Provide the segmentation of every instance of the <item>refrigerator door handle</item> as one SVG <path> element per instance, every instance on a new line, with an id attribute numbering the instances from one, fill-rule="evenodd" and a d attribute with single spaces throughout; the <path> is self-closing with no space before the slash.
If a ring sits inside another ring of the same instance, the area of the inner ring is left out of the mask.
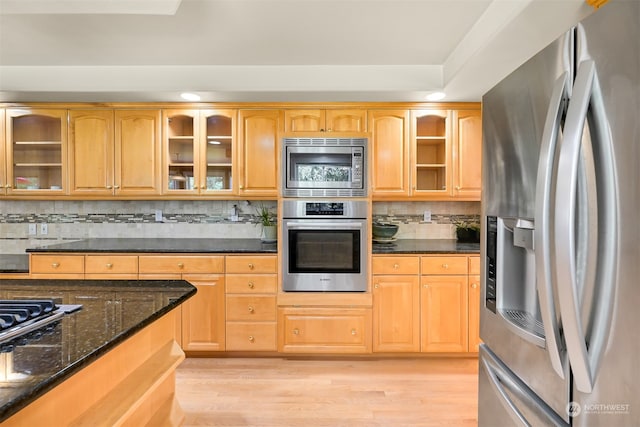
<path id="1" fill-rule="evenodd" d="M 599 363 L 606 347 L 607 338 L 610 333 L 614 303 L 617 261 L 617 199 L 616 172 L 613 158 L 612 139 L 593 60 L 585 60 L 579 65 L 565 122 L 563 143 L 558 160 L 558 176 L 563 178 L 557 182 L 554 223 L 556 256 L 557 260 L 558 297 L 565 341 L 576 388 L 581 392 L 590 393 L 596 380 Z M 586 232 L 597 233 L 597 251 L 594 283 L 579 283 L 578 255 L 590 249 L 582 247 L 589 239 L 576 242 L 576 223 L 578 204 L 578 181 L 583 133 L 586 119 L 589 119 L 589 130 L 594 157 L 597 205 L 597 229 Z M 588 325 L 583 325 L 583 301 L 591 299 L 594 304 L 586 317 Z M 586 298 L 579 289 L 593 289 L 593 298 Z"/>
<path id="2" fill-rule="evenodd" d="M 537 173 L 535 209 L 535 226 L 534 239 L 535 245 L 536 285 L 539 297 L 541 318 L 544 330 L 546 348 L 554 371 L 563 379 L 565 378 L 565 367 L 562 361 L 562 340 L 558 318 L 554 301 L 554 279 L 552 275 L 551 239 L 551 222 L 550 215 L 553 198 L 553 186 L 557 178 L 555 164 L 556 152 L 563 112 L 563 102 L 568 99 L 569 79 L 569 73 L 565 72 L 555 82 L 549 104 L 543 132 Z"/>

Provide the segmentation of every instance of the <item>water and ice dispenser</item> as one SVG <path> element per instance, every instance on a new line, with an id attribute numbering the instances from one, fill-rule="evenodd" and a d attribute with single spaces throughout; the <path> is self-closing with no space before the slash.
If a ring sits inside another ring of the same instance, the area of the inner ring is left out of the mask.
<path id="1" fill-rule="evenodd" d="M 525 339 L 542 347 L 545 347 L 545 337 L 540 312 L 539 302 L 536 285 L 536 271 L 534 247 L 534 222 L 526 219 L 488 216 L 486 227 L 486 272 L 485 307 L 502 318 L 510 329 Z"/>

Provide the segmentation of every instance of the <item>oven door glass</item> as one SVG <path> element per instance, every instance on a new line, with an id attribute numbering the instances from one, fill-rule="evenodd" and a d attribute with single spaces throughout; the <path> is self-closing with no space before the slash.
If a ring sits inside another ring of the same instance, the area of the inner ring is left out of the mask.
<path id="1" fill-rule="evenodd" d="M 341 230 L 337 229 L 327 230 L 293 230 L 288 231 L 289 249 L 289 273 L 360 273 L 361 257 L 360 248 L 361 230 Z"/>

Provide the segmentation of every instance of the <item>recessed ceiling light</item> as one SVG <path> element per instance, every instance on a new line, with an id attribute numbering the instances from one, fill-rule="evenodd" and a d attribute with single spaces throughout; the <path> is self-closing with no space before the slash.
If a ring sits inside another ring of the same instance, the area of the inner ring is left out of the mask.
<path id="1" fill-rule="evenodd" d="M 426 96 L 426 100 L 431 101 L 436 101 L 444 99 L 446 95 L 444 92 L 434 92 L 427 95 Z"/>
<path id="2" fill-rule="evenodd" d="M 180 94 L 181 98 L 188 101 L 198 101 L 202 98 L 200 96 L 194 93 L 185 92 Z"/>

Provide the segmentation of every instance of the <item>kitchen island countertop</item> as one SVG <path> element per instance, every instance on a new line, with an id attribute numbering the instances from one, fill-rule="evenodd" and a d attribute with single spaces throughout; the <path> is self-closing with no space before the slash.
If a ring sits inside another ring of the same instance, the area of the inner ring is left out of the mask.
<path id="1" fill-rule="evenodd" d="M 0 423 L 89 365 L 126 340 L 181 304 L 196 293 L 196 288 L 184 280 L 150 280 L 146 281 L 108 280 L 50 280 L 8 279 L 2 281 L 3 298 L 18 298 L 28 294 L 30 298 L 41 298 L 54 299 L 57 304 L 83 304 L 81 309 L 35 331 L 26 340 L 23 335 L 11 341 L 0 344 L 0 362 L 11 371 L 4 372 L 5 380 L 0 383 Z M 118 308 L 117 315 L 111 311 L 115 304 Z"/>

